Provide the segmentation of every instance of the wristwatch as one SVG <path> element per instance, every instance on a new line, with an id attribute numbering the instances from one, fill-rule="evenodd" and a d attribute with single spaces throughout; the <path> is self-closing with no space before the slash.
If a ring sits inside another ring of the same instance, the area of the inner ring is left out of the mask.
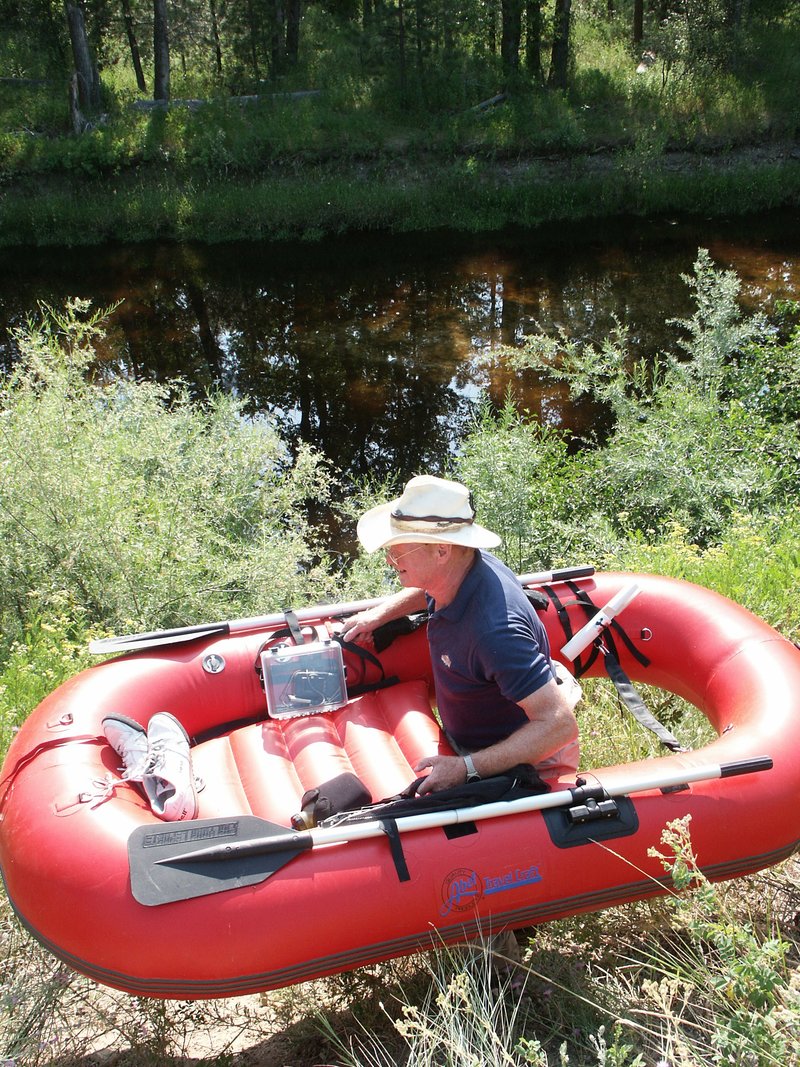
<path id="1" fill-rule="evenodd" d="M 463 758 L 466 768 L 466 782 L 468 783 L 478 781 L 481 779 L 476 769 L 471 755 L 468 754 L 463 756 Z"/>

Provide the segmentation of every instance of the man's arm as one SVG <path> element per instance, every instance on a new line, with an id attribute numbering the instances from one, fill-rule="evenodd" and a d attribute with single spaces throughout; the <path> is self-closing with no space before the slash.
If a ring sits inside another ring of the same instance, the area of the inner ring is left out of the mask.
<path id="1" fill-rule="evenodd" d="M 365 610 L 345 620 L 342 635 L 345 640 L 358 642 L 368 646 L 373 644 L 372 634 L 378 627 L 403 616 L 426 610 L 427 604 L 424 589 L 406 588 L 387 597 L 374 607 Z"/>
<path id="2" fill-rule="evenodd" d="M 529 721 L 505 739 L 472 754 L 476 771 L 482 778 L 500 773 L 520 763 L 537 765 L 578 737 L 578 724 L 572 708 L 553 678 L 518 703 L 525 712 Z M 465 781 L 466 769 L 462 756 L 432 756 L 422 759 L 416 767 L 417 772 L 431 767 L 430 773 L 418 789 L 421 794 L 459 785 Z"/>

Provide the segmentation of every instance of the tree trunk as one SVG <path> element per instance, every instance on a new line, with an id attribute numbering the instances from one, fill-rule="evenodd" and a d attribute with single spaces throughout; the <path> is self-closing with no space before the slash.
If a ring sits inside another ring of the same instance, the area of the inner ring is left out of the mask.
<path id="1" fill-rule="evenodd" d="M 417 74 L 421 84 L 424 78 L 424 58 L 426 49 L 425 46 L 426 23 L 425 0 L 416 0 L 415 7 L 415 46 Z"/>
<path id="2" fill-rule="evenodd" d="M 447 55 L 451 55 L 454 50 L 455 40 L 453 17 L 450 6 L 446 2 L 439 6 L 439 14 L 441 30 L 441 36 L 444 51 Z"/>
<path id="3" fill-rule="evenodd" d="M 643 0 L 634 0 L 633 13 L 633 39 L 634 45 L 638 46 L 642 44 L 643 36 L 644 4 Z"/>
<path id="4" fill-rule="evenodd" d="M 568 86 L 569 69 L 571 0 L 555 0 L 553 39 L 551 57 L 551 62 L 548 83 L 551 88 L 565 90 Z"/>
<path id="5" fill-rule="evenodd" d="M 214 46 L 216 73 L 218 78 L 222 78 L 222 57 L 218 18 L 216 4 L 216 0 L 209 0 L 209 8 L 211 21 L 212 35 Z"/>
<path id="6" fill-rule="evenodd" d="M 731 25 L 735 29 L 741 28 L 746 23 L 749 12 L 749 0 L 732 0 L 730 14 Z"/>
<path id="7" fill-rule="evenodd" d="M 286 15 L 283 0 L 273 0 L 273 20 L 271 30 L 271 74 L 273 78 L 277 77 L 283 70 L 285 66 Z"/>
<path id="8" fill-rule="evenodd" d="M 166 0 L 154 0 L 154 99 L 166 101 L 170 100 L 170 60 L 168 30 L 167 7 Z"/>
<path id="9" fill-rule="evenodd" d="M 526 5 L 525 38 L 525 61 L 526 69 L 533 79 L 540 85 L 544 83 L 544 74 L 541 61 L 542 29 L 541 0 L 527 0 Z"/>
<path id="10" fill-rule="evenodd" d="M 487 41 L 489 50 L 493 56 L 497 51 L 497 11 L 496 6 L 497 0 L 486 0 L 485 6 L 486 14 Z"/>
<path id="11" fill-rule="evenodd" d="M 296 66 L 298 61 L 299 53 L 300 29 L 302 4 L 302 0 L 288 0 L 287 9 L 286 40 L 286 53 L 287 61 L 290 66 Z"/>
<path id="12" fill-rule="evenodd" d="M 252 0 L 247 0 L 247 14 L 249 35 L 250 51 L 253 74 L 255 80 L 260 82 L 260 72 L 258 42 L 258 24 L 253 7 Z"/>
<path id="13" fill-rule="evenodd" d="M 146 92 L 146 83 L 143 71 L 133 17 L 130 5 L 130 0 L 121 0 L 122 14 L 137 82 L 138 89 L 142 92 Z"/>
<path id="14" fill-rule="evenodd" d="M 406 89 L 406 41 L 404 0 L 398 0 L 398 52 L 399 62 L 400 84 L 401 93 L 405 93 Z"/>
<path id="15" fill-rule="evenodd" d="M 65 0 L 65 11 L 68 25 L 77 82 L 78 106 L 82 111 L 89 112 L 96 111 L 100 103 L 100 90 L 98 73 L 92 56 L 87 37 L 84 17 L 82 8 L 72 0 Z"/>
<path id="16" fill-rule="evenodd" d="M 502 22 L 501 37 L 501 57 L 504 74 L 510 74 L 517 71 L 519 67 L 519 54 L 521 41 L 522 23 L 522 0 L 502 0 L 501 18 Z"/>

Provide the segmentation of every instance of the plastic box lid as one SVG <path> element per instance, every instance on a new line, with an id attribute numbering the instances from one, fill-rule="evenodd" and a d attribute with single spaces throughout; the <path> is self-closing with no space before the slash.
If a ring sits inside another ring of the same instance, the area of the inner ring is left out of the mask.
<path id="1" fill-rule="evenodd" d="M 265 650 L 260 654 L 268 709 L 272 718 L 289 718 L 337 710 L 348 702 L 341 645 L 332 641 L 324 640 L 298 645 L 282 645 Z"/>

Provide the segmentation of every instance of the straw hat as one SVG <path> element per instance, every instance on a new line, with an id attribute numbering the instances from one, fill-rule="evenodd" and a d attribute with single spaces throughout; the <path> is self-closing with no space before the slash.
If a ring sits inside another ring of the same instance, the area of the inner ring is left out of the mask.
<path id="1" fill-rule="evenodd" d="M 362 516 L 358 523 L 357 535 L 368 553 L 400 543 L 450 543 L 478 548 L 492 548 L 500 544 L 500 537 L 476 523 L 468 489 L 460 483 L 431 476 L 418 476 L 410 480 L 399 498 L 371 509 Z"/>

